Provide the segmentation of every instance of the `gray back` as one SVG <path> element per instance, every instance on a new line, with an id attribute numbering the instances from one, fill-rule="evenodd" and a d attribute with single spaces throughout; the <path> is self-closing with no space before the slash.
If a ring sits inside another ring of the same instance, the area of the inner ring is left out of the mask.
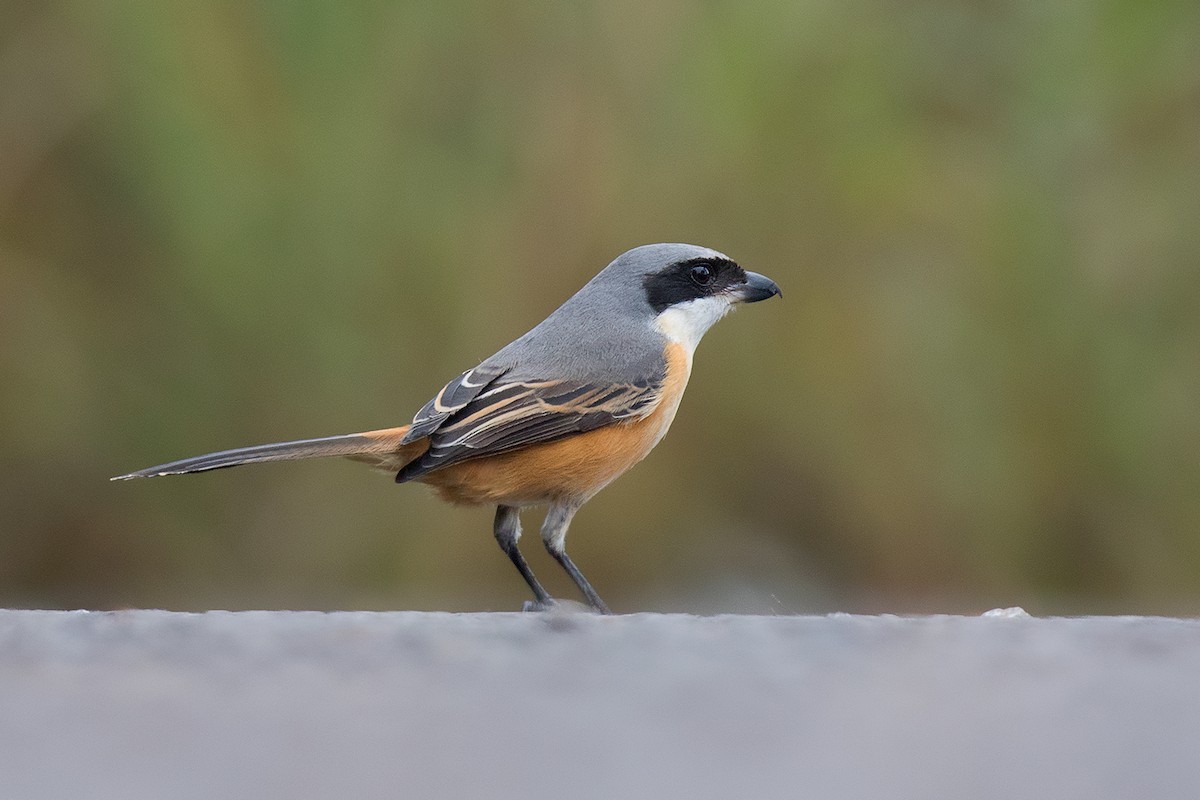
<path id="1" fill-rule="evenodd" d="M 677 262 L 701 257 L 726 258 L 718 252 L 694 245 L 668 243 L 641 246 L 623 253 L 537 326 L 502 349 L 483 363 L 488 366 L 508 368 L 506 378 L 517 380 L 559 379 L 599 382 L 619 382 L 648 378 L 661 378 L 665 372 L 664 350 L 666 339 L 653 325 L 656 314 L 648 302 L 643 283 L 646 275 L 656 273 Z"/>

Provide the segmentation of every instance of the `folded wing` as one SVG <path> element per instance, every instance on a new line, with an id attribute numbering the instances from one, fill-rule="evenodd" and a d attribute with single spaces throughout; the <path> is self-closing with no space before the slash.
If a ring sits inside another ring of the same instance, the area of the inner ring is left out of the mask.
<path id="1" fill-rule="evenodd" d="M 626 420 L 643 418 L 653 411 L 658 402 L 663 382 L 661 377 L 649 377 L 624 383 L 593 383 L 575 380 L 508 381 L 498 373 L 463 403 L 463 397 L 473 388 L 451 387 L 470 375 L 472 384 L 482 381 L 477 369 L 455 380 L 419 413 L 409 436 L 421 425 L 431 444 L 424 455 L 409 464 L 397 474 L 397 482 L 409 481 L 431 471 L 472 458 L 500 453 L 562 438 Z"/>
<path id="2" fill-rule="evenodd" d="M 403 441 L 404 445 L 426 437 L 440 427 L 450 416 L 461 410 L 491 384 L 504 375 L 507 369 L 482 364 L 466 371 L 451 381 L 417 413 L 408 432 Z"/>

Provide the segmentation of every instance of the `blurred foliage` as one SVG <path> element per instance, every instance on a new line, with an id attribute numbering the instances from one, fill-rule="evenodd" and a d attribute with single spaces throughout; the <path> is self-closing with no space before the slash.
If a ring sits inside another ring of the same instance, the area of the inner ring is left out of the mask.
<path id="1" fill-rule="evenodd" d="M 708 334 L 675 428 L 651 458 L 580 513 L 569 540 L 576 559 L 615 607 L 710 611 L 965 610 L 1020 604 L 1034 611 L 1200 612 L 1200 3 L 1110 1 L 570 3 L 9 2 L 0 5 L 0 604 L 11 606 L 517 608 L 526 590 L 490 537 L 491 510 L 456 509 L 348 463 L 316 461 L 114 485 L 108 475 L 218 448 L 402 424 L 444 381 L 532 326 L 620 251 L 650 241 L 692 241 L 720 249 L 781 283 L 787 299 L 748 308 Z M 532 534 L 524 549 L 552 590 L 575 596 Z"/>

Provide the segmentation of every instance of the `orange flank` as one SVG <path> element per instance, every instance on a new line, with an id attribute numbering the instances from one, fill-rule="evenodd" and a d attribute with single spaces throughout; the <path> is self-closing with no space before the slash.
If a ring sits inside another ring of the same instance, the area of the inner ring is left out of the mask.
<path id="1" fill-rule="evenodd" d="M 673 343 L 667 347 L 667 370 L 660 396 L 653 411 L 640 419 L 620 422 L 562 439 L 495 455 L 464 461 L 422 475 L 417 481 L 434 487 L 442 498 L 450 502 L 469 505 L 492 504 L 519 506 L 566 500 L 583 503 L 647 455 L 666 433 L 674 418 L 690 374 L 690 360 L 683 346 Z"/>

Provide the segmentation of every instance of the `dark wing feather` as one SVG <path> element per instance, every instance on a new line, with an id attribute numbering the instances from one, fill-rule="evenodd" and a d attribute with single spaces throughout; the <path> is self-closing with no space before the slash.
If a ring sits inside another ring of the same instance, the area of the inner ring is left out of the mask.
<path id="1" fill-rule="evenodd" d="M 438 429 L 448 417 L 462 409 L 473 400 L 486 388 L 506 372 L 508 368 L 492 367 L 481 365 L 466 371 L 449 383 L 417 413 L 408 432 L 402 441 L 403 445 L 426 437 Z"/>
<path id="2" fill-rule="evenodd" d="M 660 397 L 662 379 L 646 379 L 622 384 L 599 384 L 567 380 L 494 382 L 456 410 L 443 416 L 438 427 L 429 434 L 430 446 L 426 453 L 399 472 L 397 482 L 404 482 L 434 470 L 472 458 L 505 452 L 591 430 L 623 420 L 641 418 L 652 412 Z"/>

